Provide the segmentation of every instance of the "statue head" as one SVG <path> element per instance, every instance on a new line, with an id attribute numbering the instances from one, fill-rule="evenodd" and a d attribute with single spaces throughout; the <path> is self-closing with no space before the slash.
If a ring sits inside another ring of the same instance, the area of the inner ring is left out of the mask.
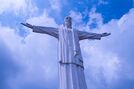
<path id="1" fill-rule="evenodd" d="M 64 26 L 66 26 L 68 28 L 72 28 L 72 18 L 70 16 L 66 16 L 68 17 L 65 17 L 64 22 Z"/>

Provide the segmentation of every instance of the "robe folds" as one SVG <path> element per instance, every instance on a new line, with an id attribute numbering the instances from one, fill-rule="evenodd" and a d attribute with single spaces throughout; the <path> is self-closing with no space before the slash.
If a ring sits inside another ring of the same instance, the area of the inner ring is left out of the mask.
<path id="1" fill-rule="evenodd" d="M 60 89 L 87 89 L 84 73 L 83 60 L 81 54 L 80 46 L 79 43 L 79 39 L 77 31 L 74 29 L 70 29 L 63 26 L 60 26 L 59 29 L 59 73 L 60 85 Z"/>

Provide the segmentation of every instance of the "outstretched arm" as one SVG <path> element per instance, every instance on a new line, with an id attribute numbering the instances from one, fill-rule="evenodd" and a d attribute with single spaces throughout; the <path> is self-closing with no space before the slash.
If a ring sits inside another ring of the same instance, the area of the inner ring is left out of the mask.
<path id="1" fill-rule="evenodd" d="M 57 28 L 49 27 L 35 26 L 28 23 L 20 23 L 23 25 L 27 27 L 32 29 L 33 31 L 33 32 L 46 34 L 50 35 L 56 38 L 58 38 L 58 29 Z"/>
<path id="2" fill-rule="evenodd" d="M 94 33 L 90 33 L 82 31 L 78 31 L 79 40 L 89 39 L 93 39 L 94 41 L 94 39 L 99 40 L 101 39 L 101 37 L 109 36 L 111 33 L 104 33 L 100 34 Z"/>

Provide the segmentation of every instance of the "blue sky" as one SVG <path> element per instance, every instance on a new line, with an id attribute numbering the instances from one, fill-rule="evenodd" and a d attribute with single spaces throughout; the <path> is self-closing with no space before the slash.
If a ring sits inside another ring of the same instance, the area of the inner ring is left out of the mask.
<path id="1" fill-rule="evenodd" d="M 132 0 L 0 0 L 1 3 L 0 8 L 0 89 L 58 89 L 58 69 L 57 65 L 58 45 L 58 41 L 54 38 L 44 34 L 38 34 L 31 32 L 33 31 L 20 25 L 21 22 L 28 22 L 32 24 L 37 25 L 57 27 L 63 23 L 64 17 L 70 15 L 73 19 L 73 27 L 83 31 L 100 33 L 105 32 L 111 32 L 112 35 L 103 39 L 99 41 L 93 40 L 95 41 L 87 40 L 80 42 L 84 61 L 86 80 L 89 89 L 134 89 L 134 54 L 133 56 L 134 50 L 134 34 L 133 36 L 134 30 L 134 1 Z"/>

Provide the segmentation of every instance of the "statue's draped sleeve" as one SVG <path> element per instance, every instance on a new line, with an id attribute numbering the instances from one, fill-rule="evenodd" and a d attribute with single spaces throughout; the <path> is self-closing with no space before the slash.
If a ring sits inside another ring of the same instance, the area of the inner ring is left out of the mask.
<path id="1" fill-rule="evenodd" d="M 102 34 L 92 33 L 81 31 L 76 31 L 78 32 L 79 40 L 90 39 L 95 40 L 93 39 L 100 40 L 102 36 Z"/>
<path id="2" fill-rule="evenodd" d="M 33 31 L 33 32 L 46 34 L 50 35 L 56 38 L 58 38 L 58 29 L 57 28 L 49 27 L 38 26 L 34 26 L 32 27 Z"/>

